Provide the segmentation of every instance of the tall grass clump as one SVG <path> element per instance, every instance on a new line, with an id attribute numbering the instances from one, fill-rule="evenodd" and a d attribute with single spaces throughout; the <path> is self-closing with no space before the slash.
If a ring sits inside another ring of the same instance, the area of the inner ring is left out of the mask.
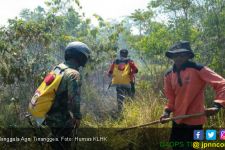
<path id="1" fill-rule="evenodd" d="M 163 140 L 168 140 L 169 132 L 167 128 L 171 126 L 170 124 L 158 124 L 144 128 L 139 128 L 122 132 L 118 132 L 122 129 L 134 126 L 136 126 L 148 123 L 152 121 L 158 120 L 162 113 L 163 113 L 165 102 L 164 98 L 161 97 L 154 93 L 153 90 L 142 83 L 139 83 L 144 85 L 138 85 L 136 94 L 133 99 L 129 98 L 125 99 L 123 110 L 122 114 L 118 114 L 113 112 L 117 109 L 116 102 L 116 95 L 112 96 L 107 99 L 101 99 L 101 94 L 95 92 L 91 92 L 85 97 L 89 97 L 92 102 L 89 103 L 96 103 L 95 106 L 99 106 L 91 109 L 87 109 L 91 112 L 85 112 L 81 125 L 81 128 L 94 128 L 98 130 L 98 134 L 104 135 L 108 138 L 108 142 L 102 143 L 107 147 L 115 149 L 123 149 L 136 148 L 134 149 L 158 148 L 160 140 L 165 139 Z M 91 87 L 90 84 L 86 87 L 86 91 L 92 90 L 96 90 L 96 88 Z M 95 114 L 90 110 L 94 110 L 97 112 L 103 112 L 104 115 Z M 142 86 L 147 89 L 143 90 Z M 87 99 L 85 101 L 84 103 L 87 103 Z M 86 106 L 89 104 L 85 104 Z M 94 94 L 91 96 L 89 95 Z M 104 101 L 104 103 L 101 102 Z"/>

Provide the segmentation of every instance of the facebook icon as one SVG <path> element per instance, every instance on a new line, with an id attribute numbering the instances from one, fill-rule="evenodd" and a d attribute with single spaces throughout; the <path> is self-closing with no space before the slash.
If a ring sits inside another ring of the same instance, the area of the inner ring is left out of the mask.
<path id="1" fill-rule="evenodd" d="M 204 138 L 204 131 L 202 130 L 194 130 L 193 136 L 194 140 L 203 140 Z"/>

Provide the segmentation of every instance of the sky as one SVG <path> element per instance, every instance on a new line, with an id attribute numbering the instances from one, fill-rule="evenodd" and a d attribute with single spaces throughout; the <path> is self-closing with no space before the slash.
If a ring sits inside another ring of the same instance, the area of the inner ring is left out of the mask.
<path id="1" fill-rule="evenodd" d="M 87 17 L 91 18 L 91 16 L 95 13 L 99 15 L 105 19 L 117 19 L 126 16 L 130 15 L 136 9 L 146 9 L 147 5 L 150 0 L 80 0 L 81 6 L 83 7 L 82 9 L 86 16 Z M 35 8 L 39 5 L 41 6 L 45 6 L 44 4 L 44 0 L 0 0 L 0 25 L 2 25 L 6 24 L 7 20 L 10 18 L 14 18 L 15 16 L 19 16 L 20 11 L 25 8 L 31 9 L 31 10 Z"/>

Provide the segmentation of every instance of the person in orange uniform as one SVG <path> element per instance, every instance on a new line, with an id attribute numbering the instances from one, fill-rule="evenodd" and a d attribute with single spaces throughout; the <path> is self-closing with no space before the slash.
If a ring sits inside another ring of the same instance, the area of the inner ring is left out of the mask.
<path id="1" fill-rule="evenodd" d="M 164 123 L 165 119 L 169 117 L 171 112 L 173 113 L 173 117 L 190 114 L 205 112 L 205 116 L 194 118 L 182 119 L 173 121 L 171 134 L 170 141 L 193 141 L 193 131 L 198 129 L 202 129 L 203 125 L 206 121 L 206 116 L 215 115 L 220 109 L 225 107 L 225 79 L 207 67 L 193 62 L 189 60 L 194 58 L 194 54 L 188 41 L 181 41 L 176 43 L 167 51 L 165 55 L 174 62 L 172 68 L 167 71 L 164 77 L 164 93 L 168 100 L 168 102 L 165 107 L 164 114 L 160 117 L 161 123 Z M 207 84 L 211 85 L 216 93 L 214 101 L 214 106 L 210 108 L 204 108 L 204 90 Z"/>

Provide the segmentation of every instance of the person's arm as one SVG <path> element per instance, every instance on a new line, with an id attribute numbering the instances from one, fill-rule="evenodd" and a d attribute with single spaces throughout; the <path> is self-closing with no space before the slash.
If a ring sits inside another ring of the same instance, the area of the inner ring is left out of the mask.
<path id="1" fill-rule="evenodd" d="M 214 102 L 215 104 L 216 105 L 220 107 L 221 105 L 221 107 L 225 107 L 225 79 L 213 71 L 209 68 L 208 67 L 204 67 L 200 72 L 200 75 L 202 79 L 203 80 L 207 83 L 211 85 L 213 88 L 216 94 Z"/>
<path id="2" fill-rule="evenodd" d="M 110 76 L 113 74 L 114 65 L 114 61 L 110 66 L 109 71 L 108 69 L 107 75 Z"/>
<path id="3" fill-rule="evenodd" d="M 133 60 L 131 60 L 130 59 L 129 64 L 131 68 L 131 74 L 133 74 L 138 73 L 138 69 Z"/>
<path id="4" fill-rule="evenodd" d="M 165 110 L 171 111 L 172 112 L 174 108 L 175 96 L 174 92 L 172 88 L 171 81 L 171 75 L 169 74 L 170 75 L 166 75 L 164 78 L 164 93 L 166 97 L 168 100 L 166 107 L 165 105 Z"/>
<path id="5" fill-rule="evenodd" d="M 164 118 L 168 118 L 169 117 L 171 112 L 173 111 L 174 107 L 175 97 L 173 89 L 172 91 L 171 81 L 171 77 L 168 73 L 168 75 L 165 75 L 164 80 L 164 94 L 168 100 L 168 101 L 165 107 L 164 112 L 160 118 L 161 123 L 165 123 L 163 121 Z"/>
<path id="6" fill-rule="evenodd" d="M 213 71 L 209 68 L 208 67 L 204 67 L 204 68 L 200 70 L 200 75 L 201 79 L 212 86 L 216 94 L 215 97 L 214 101 L 214 105 L 213 108 L 206 109 L 206 115 L 212 115 L 216 113 L 221 107 L 225 108 L 225 79 Z"/>
<path id="7" fill-rule="evenodd" d="M 80 74 L 78 72 L 74 72 L 69 76 L 68 85 L 68 100 L 67 107 L 68 105 L 68 110 L 71 116 L 74 123 L 74 125 L 79 126 L 79 120 L 81 120 L 82 116 L 80 110 L 80 99 L 81 101 L 80 94 L 80 85 L 81 87 Z"/>

